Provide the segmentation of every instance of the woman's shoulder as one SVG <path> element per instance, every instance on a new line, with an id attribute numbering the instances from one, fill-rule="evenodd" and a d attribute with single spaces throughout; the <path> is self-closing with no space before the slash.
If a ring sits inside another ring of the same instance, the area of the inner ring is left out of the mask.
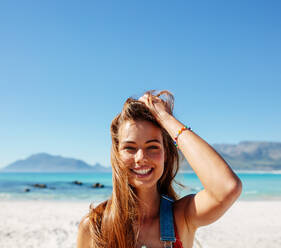
<path id="1" fill-rule="evenodd" d="M 91 238 L 90 231 L 90 221 L 88 213 L 87 215 L 83 216 L 79 224 L 78 229 L 77 246 L 79 248 L 90 248 L 90 242 Z"/>
<path id="2" fill-rule="evenodd" d="M 194 196 L 196 194 L 190 194 L 188 195 L 187 195 L 179 199 L 174 202 L 174 209 L 178 210 L 176 211 L 184 210 L 188 205 Z"/>
<path id="3" fill-rule="evenodd" d="M 191 230 L 195 232 L 196 228 L 192 226 L 191 222 L 188 219 L 186 213 L 187 208 L 188 208 L 190 203 L 194 196 L 194 194 L 189 194 L 179 199 L 174 202 L 174 214 L 177 222 L 179 226 L 186 227 L 191 231 Z"/>
<path id="4" fill-rule="evenodd" d="M 89 214 L 87 214 L 83 216 L 80 221 L 78 228 L 80 229 L 87 230 L 89 227 L 90 223 Z"/>

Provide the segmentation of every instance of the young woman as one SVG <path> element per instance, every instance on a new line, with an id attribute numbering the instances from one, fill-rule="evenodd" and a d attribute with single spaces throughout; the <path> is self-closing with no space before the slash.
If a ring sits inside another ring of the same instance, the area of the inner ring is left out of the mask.
<path id="1" fill-rule="evenodd" d="M 198 227 L 213 223 L 225 213 L 240 195 L 242 188 L 242 183 L 221 156 L 206 142 L 174 117 L 172 113 L 173 107 L 173 96 L 167 90 L 155 95 L 154 91 L 150 91 L 137 100 L 130 98 L 125 102 L 122 112 L 115 117 L 111 125 L 111 134 L 112 140 L 111 157 L 113 184 L 113 190 L 110 199 L 102 203 L 95 208 L 91 208 L 89 213 L 81 221 L 79 226 L 77 243 L 79 248 L 140 248 L 144 247 L 151 248 L 174 247 L 192 248 L 195 234 Z M 205 188 L 196 194 L 191 194 L 181 198 L 177 196 L 173 188 L 174 179 L 178 171 L 179 157 L 178 150 L 180 149 Z"/>

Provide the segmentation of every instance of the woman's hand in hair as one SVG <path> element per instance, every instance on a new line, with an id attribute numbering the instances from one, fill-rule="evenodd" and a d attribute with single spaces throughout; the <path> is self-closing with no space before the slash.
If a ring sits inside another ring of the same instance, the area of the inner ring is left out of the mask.
<path id="1" fill-rule="evenodd" d="M 159 97 L 151 94 L 147 94 L 147 93 L 138 99 L 138 100 L 144 103 L 150 110 L 156 119 L 158 121 L 161 123 L 163 121 L 169 116 L 171 115 L 171 109 L 166 102 Z"/>

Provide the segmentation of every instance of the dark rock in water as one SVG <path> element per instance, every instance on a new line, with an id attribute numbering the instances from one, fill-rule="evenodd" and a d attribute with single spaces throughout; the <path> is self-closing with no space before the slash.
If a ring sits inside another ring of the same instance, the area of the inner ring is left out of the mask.
<path id="1" fill-rule="evenodd" d="M 29 188 L 25 188 L 24 191 L 25 192 L 30 192 L 30 189 Z"/>
<path id="2" fill-rule="evenodd" d="M 84 184 L 83 183 L 79 181 L 75 180 L 74 182 L 73 180 L 73 184 L 80 185 Z"/>
<path id="3" fill-rule="evenodd" d="M 32 185 L 33 187 L 42 188 L 47 188 L 46 184 L 36 184 Z"/>
<path id="4" fill-rule="evenodd" d="M 104 185 L 98 182 L 96 184 L 95 182 L 92 186 L 92 188 L 104 188 Z"/>

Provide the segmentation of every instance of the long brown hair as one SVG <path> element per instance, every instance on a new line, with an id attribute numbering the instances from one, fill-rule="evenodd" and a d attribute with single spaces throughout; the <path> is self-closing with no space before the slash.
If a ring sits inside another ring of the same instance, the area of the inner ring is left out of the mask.
<path id="1" fill-rule="evenodd" d="M 165 153 L 166 157 L 163 174 L 157 183 L 157 187 L 159 194 L 164 194 L 176 200 L 178 197 L 173 188 L 173 182 L 179 168 L 179 155 L 177 149 L 174 144 L 173 140 L 167 132 L 157 121 L 149 108 L 144 103 L 133 98 L 128 98 L 123 107 L 122 112 L 115 117 L 111 124 L 111 136 L 112 140 L 111 155 L 112 174 L 113 186 L 112 194 L 110 199 L 100 204 L 95 208 L 90 208 L 89 216 L 90 224 L 90 230 L 92 239 L 91 248 L 135 248 L 138 236 L 138 229 L 140 221 L 140 217 L 138 205 L 138 199 L 134 189 L 128 182 L 128 172 L 123 165 L 120 159 L 118 150 L 119 144 L 118 132 L 121 125 L 127 121 L 134 121 L 143 120 L 148 121 L 159 127 L 162 133 Z M 163 100 L 169 113 L 172 115 L 174 99 L 172 94 L 167 91 L 161 91 L 156 96 L 163 98 L 165 96 Z M 152 97 L 156 91 L 148 91 L 146 93 L 150 102 L 152 102 Z"/>

